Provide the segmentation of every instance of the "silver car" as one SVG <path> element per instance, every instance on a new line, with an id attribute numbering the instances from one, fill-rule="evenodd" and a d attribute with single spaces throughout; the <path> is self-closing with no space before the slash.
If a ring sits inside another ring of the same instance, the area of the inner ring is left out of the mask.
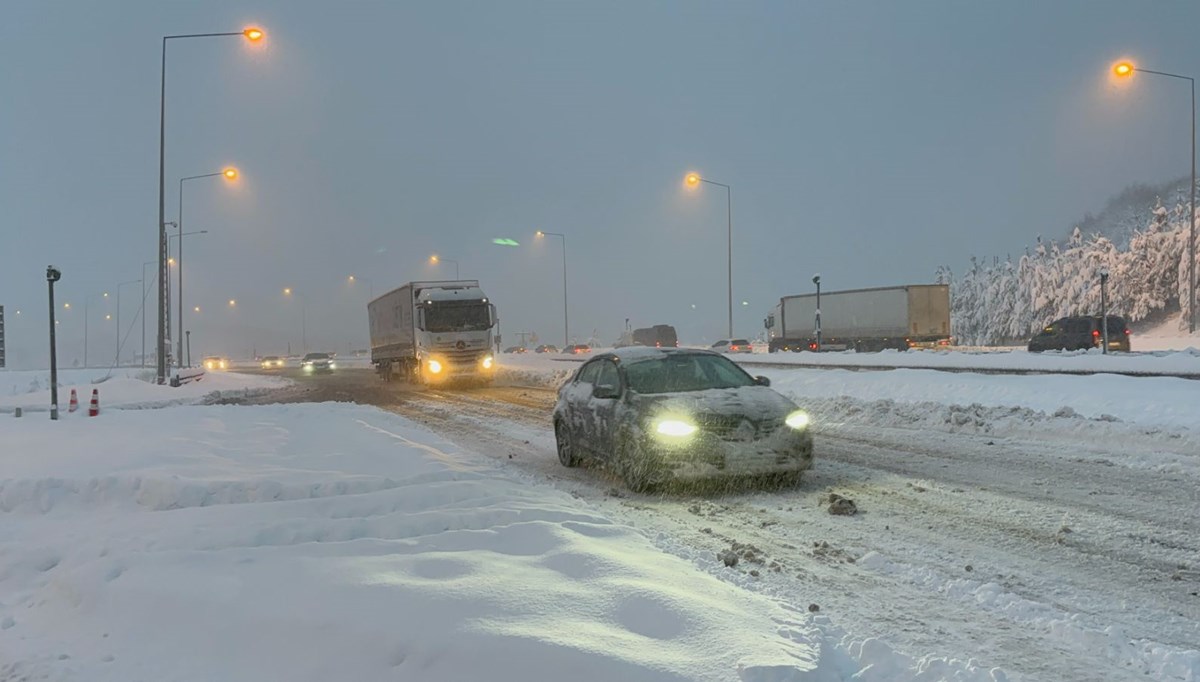
<path id="1" fill-rule="evenodd" d="M 812 464 L 813 447 L 808 415 L 788 399 L 770 388 L 767 378 L 753 377 L 723 355 L 703 350 L 638 348 L 624 348 L 597 356 L 581 366 L 568 383 L 560 388 L 553 418 L 559 459 L 564 466 L 575 466 L 587 458 L 601 461 L 617 471 L 632 490 L 640 491 L 675 480 L 691 480 L 733 475 L 773 475 L 795 480 Z"/>

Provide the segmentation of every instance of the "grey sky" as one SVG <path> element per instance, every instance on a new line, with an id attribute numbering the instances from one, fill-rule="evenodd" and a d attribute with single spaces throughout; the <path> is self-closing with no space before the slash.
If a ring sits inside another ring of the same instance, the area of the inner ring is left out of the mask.
<path id="1" fill-rule="evenodd" d="M 961 271 L 970 255 L 1015 255 L 1038 234 L 1056 235 L 1127 184 L 1179 178 L 1189 170 L 1187 83 L 1148 76 L 1116 88 L 1105 75 L 1114 58 L 1128 54 L 1146 68 L 1200 74 L 1200 48 L 1187 32 L 1200 21 L 1197 2 L 1168 2 L 614 2 L 41 2 L 6 0 L 0 7 L 0 301 L 8 310 L 10 355 L 15 364 L 45 365 L 45 265 L 63 268 L 59 299 L 74 303 L 59 319 L 65 363 L 82 354 L 82 299 L 140 276 L 142 262 L 155 257 L 159 48 L 163 34 L 238 30 L 254 22 L 269 32 L 267 45 L 255 51 L 236 38 L 171 42 L 168 67 L 167 214 L 175 220 L 178 178 L 237 165 L 243 180 L 230 188 L 217 179 L 188 182 L 184 228 L 212 231 L 185 244 L 186 286 L 196 353 L 300 350 L 300 303 L 281 294 L 286 285 L 307 296 L 309 347 L 365 347 L 367 284 L 347 285 L 348 274 L 369 278 L 377 294 L 411 279 L 453 274 L 426 264 L 431 252 L 459 261 L 463 277 L 478 277 L 499 305 L 506 342 L 528 328 L 561 343 L 561 277 L 558 244 L 535 241 L 537 228 L 568 233 L 573 334 L 614 339 L 628 316 L 635 326 L 672 322 L 687 342 L 718 338 L 725 327 L 725 202 L 719 187 L 686 194 L 680 180 L 689 169 L 733 186 L 734 281 L 737 333 L 755 335 L 774 297 L 808 290 L 813 271 L 832 289 L 929 281 L 940 263 Z M 91 353 L 112 357 L 115 333 L 96 304 Z M 133 321 L 137 287 L 125 288 L 122 324 Z M 515 237 L 521 249 L 492 246 L 492 237 Z"/>

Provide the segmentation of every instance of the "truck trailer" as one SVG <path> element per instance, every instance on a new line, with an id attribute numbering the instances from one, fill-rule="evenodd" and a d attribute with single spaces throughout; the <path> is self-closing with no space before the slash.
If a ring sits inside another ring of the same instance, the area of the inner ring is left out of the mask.
<path id="1" fill-rule="evenodd" d="M 787 351 L 824 351 L 843 350 L 872 351 L 947 346 L 950 342 L 950 306 L 948 285 L 911 285 L 820 293 L 820 318 L 821 336 L 818 348 L 817 327 L 818 295 L 814 293 L 782 297 L 764 321 L 768 334 L 770 352 Z"/>
<path id="2" fill-rule="evenodd" d="M 493 333 L 498 321 L 495 308 L 476 280 L 410 282 L 371 301 L 368 305 L 372 364 L 385 380 L 396 378 L 415 383 L 440 383 L 462 380 L 490 382 L 494 374 Z"/>

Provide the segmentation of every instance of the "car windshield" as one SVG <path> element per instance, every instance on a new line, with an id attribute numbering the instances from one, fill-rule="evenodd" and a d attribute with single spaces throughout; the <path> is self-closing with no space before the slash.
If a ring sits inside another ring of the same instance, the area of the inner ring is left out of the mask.
<path id="1" fill-rule="evenodd" d="M 745 372 L 726 358 L 714 355 L 690 354 L 672 354 L 659 358 L 650 358 L 630 363 L 624 368 L 630 389 L 641 394 L 654 394 L 744 387 L 754 385 L 754 380 Z"/>
<path id="2" fill-rule="evenodd" d="M 491 325 L 488 304 L 473 302 L 471 303 L 439 303 L 430 305 L 425 308 L 425 320 L 424 331 L 445 333 L 459 331 L 481 331 L 489 329 Z"/>
<path id="3" fill-rule="evenodd" d="M 749 341 L 745 339 L 736 339 L 730 342 L 732 345 L 743 346 L 749 346 Z"/>
<path id="4" fill-rule="evenodd" d="M 305 356 L 303 360 L 318 360 L 329 359 L 329 355 L 325 353 L 310 353 Z"/>

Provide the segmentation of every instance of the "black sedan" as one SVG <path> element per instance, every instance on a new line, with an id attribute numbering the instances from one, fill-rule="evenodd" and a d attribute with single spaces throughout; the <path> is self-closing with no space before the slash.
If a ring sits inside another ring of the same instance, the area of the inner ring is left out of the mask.
<path id="1" fill-rule="evenodd" d="M 326 372 L 332 372 L 336 367 L 333 357 L 328 353 L 309 353 L 305 355 L 300 364 L 302 369 L 305 373 Z"/>
<path id="2" fill-rule="evenodd" d="M 724 356 L 704 350 L 626 348 L 597 356 L 585 363 L 561 389 L 553 418 L 559 459 L 564 466 L 575 466 L 587 458 L 603 462 L 619 473 L 631 489 L 639 491 L 674 480 L 691 480 L 733 475 L 773 475 L 798 480 L 800 473 L 811 466 L 813 448 L 808 415 L 788 399 L 770 388 L 768 379 L 753 377 Z"/>

